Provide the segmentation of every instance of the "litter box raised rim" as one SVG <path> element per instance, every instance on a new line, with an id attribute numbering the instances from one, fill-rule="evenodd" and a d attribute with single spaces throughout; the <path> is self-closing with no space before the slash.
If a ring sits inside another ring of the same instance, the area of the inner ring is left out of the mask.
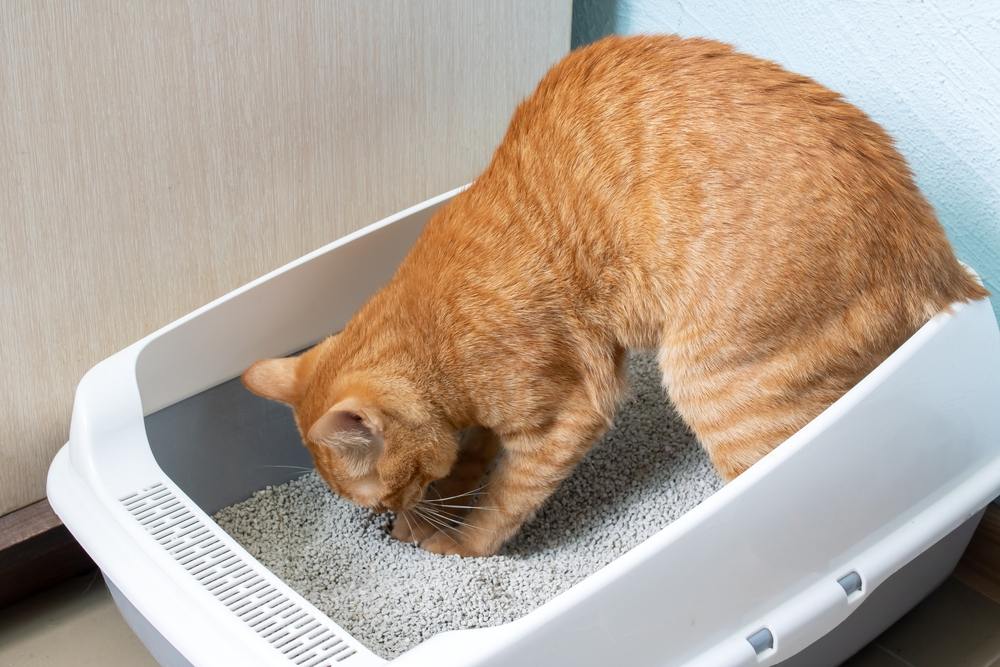
<path id="1" fill-rule="evenodd" d="M 630 664 L 771 665 L 791 658 L 842 624 L 891 575 L 974 517 L 1000 490 L 1000 337 L 988 299 L 937 315 L 851 391 L 750 470 L 636 548 L 521 619 L 499 627 L 438 634 L 392 662 L 402 665 L 606 664 L 624 659 Z M 340 239 L 210 303 L 101 362 L 85 375 L 78 387 L 69 440 L 49 469 L 48 494 L 53 508 L 105 573 L 126 616 L 162 664 L 372 665 L 385 663 L 277 578 L 220 529 L 159 467 L 147 441 L 144 416 L 234 377 L 254 359 L 295 351 L 340 328 L 371 293 L 387 280 L 434 210 L 460 191 L 460 187 Z M 209 537 L 210 552 L 187 542 L 191 526 Z M 337 299 L 331 302 L 328 284 L 338 284 Z"/>

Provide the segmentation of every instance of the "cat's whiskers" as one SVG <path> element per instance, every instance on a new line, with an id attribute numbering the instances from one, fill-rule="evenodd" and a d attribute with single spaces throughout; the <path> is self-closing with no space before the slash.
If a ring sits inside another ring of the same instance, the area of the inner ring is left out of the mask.
<path id="1" fill-rule="evenodd" d="M 463 528 L 455 528 L 456 531 L 460 533 L 462 532 L 464 528 L 470 528 L 474 530 L 482 531 L 483 529 L 482 527 L 471 524 L 460 520 L 456 520 L 456 523 Z"/>
<path id="2" fill-rule="evenodd" d="M 427 499 L 425 498 L 423 502 L 439 503 L 442 501 L 453 500 L 476 494 L 484 489 L 489 485 L 486 483 L 478 487 L 460 494 L 446 497 L 440 497 L 433 499 Z"/>
<path id="3" fill-rule="evenodd" d="M 419 503 L 413 507 L 415 509 L 441 520 L 447 523 L 451 521 L 454 517 L 449 513 L 437 510 L 431 507 Z"/>
<path id="4" fill-rule="evenodd" d="M 406 524 L 410 532 L 411 541 L 415 536 L 415 532 L 408 516 L 409 512 L 404 511 L 400 513 Z"/>
<path id="5" fill-rule="evenodd" d="M 462 509 L 481 509 L 486 510 L 497 511 L 499 508 L 487 506 L 475 505 L 462 505 L 446 504 L 442 503 L 437 505 L 437 507 L 451 508 Z"/>
<path id="6" fill-rule="evenodd" d="M 427 523 L 435 528 L 455 544 L 458 544 L 456 540 L 449 534 L 450 527 L 443 523 L 438 519 L 431 517 L 418 510 L 417 505 L 413 507 L 415 514 L 421 518 Z"/>
<path id="7" fill-rule="evenodd" d="M 419 520 L 433 527 L 434 525 L 426 516 L 415 507 L 410 510 L 412 513 L 415 521 Z"/>
<path id="8" fill-rule="evenodd" d="M 482 530 L 481 527 L 474 525 L 464 521 L 460 518 L 446 513 L 436 512 L 425 506 L 422 509 L 433 513 L 435 517 L 445 521 L 478 530 Z M 450 526 L 454 529 L 454 526 Z"/>

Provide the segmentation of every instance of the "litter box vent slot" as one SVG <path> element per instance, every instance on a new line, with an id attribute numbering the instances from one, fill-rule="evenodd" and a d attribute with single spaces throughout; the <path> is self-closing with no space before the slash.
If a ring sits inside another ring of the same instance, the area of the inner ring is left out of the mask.
<path id="1" fill-rule="evenodd" d="M 259 573 L 254 563 L 248 563 L 221 540 L 217 527 L 207 524 L 163 483 L 158 483 L 119 499 L 125 508 L 166 552 L 220 602 L 293 664 L 302 667 L 323 667 L 344 661 L 357 652 L 338 635 L 325 619 L 306 610 L 275 587 Z"/>

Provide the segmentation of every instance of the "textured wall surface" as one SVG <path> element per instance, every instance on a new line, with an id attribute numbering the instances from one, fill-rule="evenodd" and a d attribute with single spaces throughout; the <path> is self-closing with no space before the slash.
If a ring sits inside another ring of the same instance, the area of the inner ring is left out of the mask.
<path id="1" fill-rule="evenodd" d="M 0 386 L 0 514 L 43 497 L 47 464 L 66 437 L 74 386 L 88 367 L 145 334 L 257 276 L 358 227 L 470 180 L 485 164 L 516 103 L 569 47 L 571 8 L 569 0 L 466 3 L 462 0 L 225 1 L 7 0 L 0 3 Z"/>
<path id="2" fill-rule="evenodd" d="M 911 165 L 921 188 L 932 202 L 960 257 L 978 271 L 994 294 L 994 306 L 1000 314 L 1000 3 L 995 0 L 882 0 L 878 2 L 867 0 L 748 0 L 741 2 L 722 0 L 577 0 L 574 10 L 573 42 L 576 46 L 612 32 L 627 34 L 666 32 L 719 39 L 807 75 L 840 92 L 888 129 Z"/>

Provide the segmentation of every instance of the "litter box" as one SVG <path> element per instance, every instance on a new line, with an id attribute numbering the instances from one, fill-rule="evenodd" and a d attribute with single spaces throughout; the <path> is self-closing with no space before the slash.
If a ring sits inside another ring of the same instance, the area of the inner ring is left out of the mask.
<path id="1" fill-rule="evenodd" d="M 527 615 L 503 626 L 440 633 L 391 661 L 396 666 L 835 665 L 853 653 L 919 601 L 951 572 L 987 504 L 1000 492 L 1000 335 L 988 300 L 939 313 L 852 390 L 741 476 L 638 546 Z M 252 665 L 364 667 L 386 663 L 275 576 L 214 523 L 210 514 L 264 487 L 290 480 L 309 460 L 284 407 L 256 399 L 239 386 L 237 377 L 253 360 L 296 352 L 339 329 L 394 270 L 433 212 L 459 191 L 447 193 L 344 237 L 217 300 L 102 361 L 84 376 L 77 390 L 69 441 L 51 463 L 47 495 L 57 513 L 98 565 L 125 619 L 159 662 L 166 666 Z"/>

